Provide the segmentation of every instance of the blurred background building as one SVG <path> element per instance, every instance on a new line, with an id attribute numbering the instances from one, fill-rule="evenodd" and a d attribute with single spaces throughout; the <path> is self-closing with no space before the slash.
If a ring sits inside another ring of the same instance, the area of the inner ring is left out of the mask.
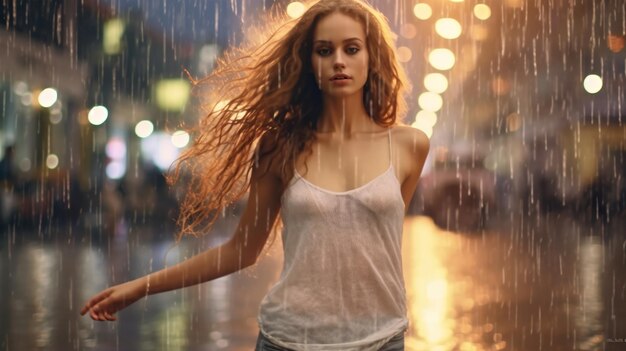
<path id="1" fill-rule="evenodd" d="M 428 213 L 442 225 L 458 225 L 459 215 L 474 224 L 484 223 L 497 211 L 535 211 L 572 210 L 607 219 L 624 211 L 624 72 L 624 4 L 619 1 L 538 1 L 508 0 L 495 2 L 457 1 L 373 1 L 387 16 L 397 34 L 398 58 L 405 65 L 414 86 L 409 98 L 411 110 L 404 122 L 424 130 L 431 138 L 432 150 L 411 213 Z M 294 18 L 305 8 L 296 1 L 180 1 L 176 2 L 48 0 L 36 5 L 28 1 L 5 2 L 0 8 L 1 78 L 0 152 L 3 168 L 2 229 L 53 220 L 96 223 L 123 214 L 145 218 L 162 211 L 174 219 L 177 203 L 161 177 L 190 138 L 176 129 L 184 122 L 192 124 L 198 117 L 183 68 L 198 78 L 210 72 L 217 56 L 227 47 L 241 42 L 244 22 L 256 19 L 254 15 L 280 5 Z M 441 197 L 448 206 L 439 206 Z"/>

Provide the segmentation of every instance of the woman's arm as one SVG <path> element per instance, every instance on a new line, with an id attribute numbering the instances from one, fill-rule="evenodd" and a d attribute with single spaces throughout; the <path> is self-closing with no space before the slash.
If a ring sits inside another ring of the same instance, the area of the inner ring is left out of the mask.
<path id="1" fill-rule="evenodd" d="M 424 132 L 415 128 L 406 126 L 401 128 L 401 133 L 397 133 L 400 137 L 402 164 L 408 167 L 407 174 L 401 185 L 401 190 L 405 204 L 406 204 L 405 213 L 409 212 L 408 211 L 424 166 L 427 157 L 430 149 L 430 140 Z"/>
<path id="2" fill-rule="evenodd" d="M 93 320 L 116 320 L 114 313 L 124 308 L 145 296 L 181 288 L 213 280 L 240 270 L 254 264 L 266 242 L 270 231 L 275 221 L 280 208 L 280 199 L 282 192 L 282 183 L 274 170 L 264 171 L 269 165 L 269 155 L 259 160 L 258 167 L 253 167 L 251 178 L 251 187 L 246 208 L 241 218 L 238 226 L 232 238 L 221 246 L 209 249 L 178 264 L 147 275 L 126 283 L 110 287 L 91 298 L 81 310 L 81 316 L 88 311 Z M 262 140 L 259 146 L 264 150 L 268 144 Z"/>

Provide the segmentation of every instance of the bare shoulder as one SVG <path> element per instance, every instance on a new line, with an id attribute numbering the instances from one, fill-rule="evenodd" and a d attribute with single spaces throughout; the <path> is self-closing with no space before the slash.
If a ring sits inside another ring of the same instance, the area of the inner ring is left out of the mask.
<path id="1" fill-rule="evenodd" d="M 281 178 L 279 165 L 281 164 L 281 150 L 279 137 L 277 131 L 267 131 L 260 137 L 255 150 L 255 161 L 254 169 L 258 168 L 261 172 L 259 174 L 267 173 L 274 177 Z"/>
<path id="2" fill-rule="evenodd" d="M 417 163 L 414 165 L 421 170 L 430 148 L 430 139 L 424 132 L 416 128 L 405 125 L 398 125 L 393 127 L 393 134 L 397 142 L 397 146 L 401 148 L 404 153 L 413 161 L 409 163 L 411 164 Z"/>
<path id="3" fill-rule="evenodd" d="M 395 125 L 392 131 L 395 140 L 394 143 L 397 151 L 399 166 L 399 175 L 401 182 L 401 190 L 406 205 L 410 203 L 416 188 L 428 155 L 430 147 L 429 137 L 422 131 L 413 127 L 404 125 Z"/>
<path id="4" fill-rule="evenodd" d="M 279 139 L 278 138 L 278 133 L 275 131 L 266 131 L 259 139 L 257 147 L 257 151 L 260 151 L 259 157 L 266 158 L 271 155 L 274 156 L 277 152 Z"/>

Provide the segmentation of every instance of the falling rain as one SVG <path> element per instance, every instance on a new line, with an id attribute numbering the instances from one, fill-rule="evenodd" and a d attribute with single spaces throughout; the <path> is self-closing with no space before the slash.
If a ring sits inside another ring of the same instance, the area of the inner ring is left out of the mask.
<path id="1" fill-rule="evenodd" d="M 399 123 L 421 130 L 430 139 L 430 149 L 415 192 L 406 207 L 401 247 L 408 323 L 404 344 L 407 350 L 626 350 L 626 3 L 622 0 L 370 0 L 370 4 L 385 15 L 394 34 L 395 56 L 407 72 L 412 88 L 406 95 L 408 112 Z M 117 320 L 101 323 L 79 313 L 84 304 L 97 292 L 176 264 L 230 240 L 248 203 L 247 193 L 223 208 L 210 232 L 176 241 L 178 211 L 187 190 L 183 181 L 170 186 L 166 179 L 178 157 L 196 141 L 186 128 L 196 124 L 208 105 L 226 109 L 227 101 L 210 101 L 190 78 L 209 76 L 227 50 L 255 40 L 253 28 L 269 18 L 297 20 L 311 3 L 280 0 L 51 0 L 39 1 L 18 0 L 0 2 L 0 286 L 0 350 L 252 350 L 257 340 L 259 304 L 280 278 L 284 261 L 281 237 L 247 269 L 190 287 L 145 297 L 117 314 Z M 366 184 L 369 179 L 354 178 L 345 179 L 345 184 Z M 368 160 L 356 160 L 357 169 L 367 168 Z"/>

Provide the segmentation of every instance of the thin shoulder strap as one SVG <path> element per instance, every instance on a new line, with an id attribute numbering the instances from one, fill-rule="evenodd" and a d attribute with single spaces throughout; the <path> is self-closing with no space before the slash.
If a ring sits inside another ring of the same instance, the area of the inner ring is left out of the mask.
<path id="1" fill-rule="evenodd" d="M 389 166 L 391 166 L 392 162 L 392 156 L 391 139 L 391 128 L 392 127 L 388 128 L 388 132 L 389 148 Z"/>

